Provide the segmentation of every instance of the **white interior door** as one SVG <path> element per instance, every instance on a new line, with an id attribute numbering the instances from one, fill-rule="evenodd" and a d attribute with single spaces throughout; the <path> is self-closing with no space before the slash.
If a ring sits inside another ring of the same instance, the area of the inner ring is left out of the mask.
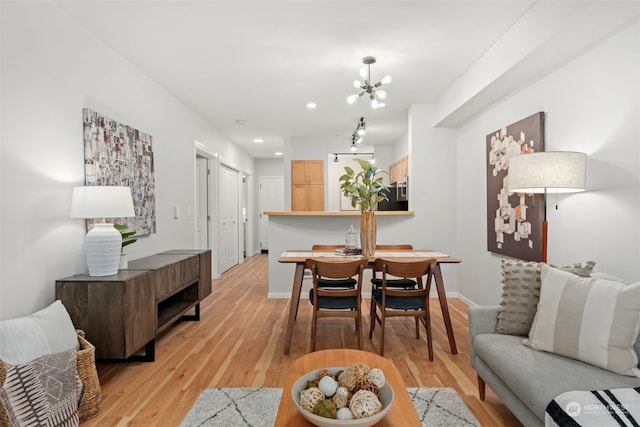
<path id="1" fill-rule="evenodd" d="M 210 222 L 208 179 L 209 168 L 208 163 L 208 159 L 197 155 L 196 160 L 196 192 L 197 196 L 196 201 L 196 247 L 199 249 L 210 249 L 209 236 L 209 220 Z"/>
<path id="2" fill-rule="evenodd" d="M 284 176 L 269 177 L 261 176 L 259 179 L 259 224 L 260 246 L 261 251 L 268 251 L 268 217 L 262 213 L 266 211 L 284 210 Z"/>
<path id="3" fill-rule="evenodd" d="M 238 264 L 239 238 L 239 220 L 238 216 L 239 208 L 239 172 L 224 165 L 220 165 L 219 176 L 220 187 L 219 222 L 219 253 L 220 273 L 224 272 L 230 268 Z"/>

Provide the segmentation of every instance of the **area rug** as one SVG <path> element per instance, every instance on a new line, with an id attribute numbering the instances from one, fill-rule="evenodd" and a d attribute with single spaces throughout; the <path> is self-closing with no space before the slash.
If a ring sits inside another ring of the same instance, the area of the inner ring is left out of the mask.
<path id="1" fill-rule="evenodd" d="M 181 427 L 209 426 L 232 427 L 268 427 L 273 426 L 282 394 L 282 388 L 211 388 L 203 391 L 182 423 Z M 479 423 L 457 393 L 454 388 L 432 388 L 423 387 L 419 388 L 407 388 L 423 426 L 439 426 L 462 427 L 472 426 L 479 427 Z"/>

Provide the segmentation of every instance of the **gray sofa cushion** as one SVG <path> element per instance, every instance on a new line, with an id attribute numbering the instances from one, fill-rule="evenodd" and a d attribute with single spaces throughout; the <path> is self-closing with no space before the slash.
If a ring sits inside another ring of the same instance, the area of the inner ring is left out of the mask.
<path id="1" fill-rule="evenodd" d="M 640 379 L 612 373 L 585 363 L 541 351 L 535 351 L 521 344 L 523 337 L 499 334 L 483 334 L 473 337 L 473 344 L 475 352 L 530 410 L 543 419 L 546 406 L 553 398 L 564 392 L 574 390 L 590 390 L 640 386 Z"/>

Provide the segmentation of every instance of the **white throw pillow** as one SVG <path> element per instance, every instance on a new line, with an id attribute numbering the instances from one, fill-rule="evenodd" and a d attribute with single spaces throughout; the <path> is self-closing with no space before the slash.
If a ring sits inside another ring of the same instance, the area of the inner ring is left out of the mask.
<path id="1" fill-rule="evenodd" d="M 47 354 L 58 353 L 69 350 L 79 350 L 79 344 L 76 331 L 69 315 L 61 301 L 57 300 L 47 307 L 29 316 L 0 321 L 0 359 L 10 365 L 17 365 L 25 363 Z"/>
<path id="2" fill-rule="evenodd" d="M 527 340 L 523 340 L 524 344 L 536 350 L 546 351 L 579 360 L 622 375 L 640 377 L 640 371 L 634 345 L 640 331 L 640 283 L 630 284 L 596 278 L 582 278 L 573 274 L 543 265 L 541 272 L 542 283 L 538 308 Z"/>

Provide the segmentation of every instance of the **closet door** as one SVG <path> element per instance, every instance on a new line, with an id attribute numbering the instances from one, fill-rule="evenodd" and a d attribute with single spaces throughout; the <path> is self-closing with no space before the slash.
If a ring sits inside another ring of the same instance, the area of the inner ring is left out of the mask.
<path id="1" fill-rule="evenodd" d="M 284 176 L 278 176 L 270 177 L 262 175 L 259 179 L 259 202 L 260 234 L 260 248 L 262 252 L 268 250 L 268 216 L 263 214 L 266 211 L 280 211 L 284 210 Z"/>
<path id="2" fill-rule="evenodd" d="M 230 268 L 238 264 L 239 237 L 239 219 L 238 215 L 239 209 L 239 172 L 224 165 L 220 165 L 219 176 L 220 187 L 219 225 L 219 255 L 220 273 L 224 272 Z"/>

